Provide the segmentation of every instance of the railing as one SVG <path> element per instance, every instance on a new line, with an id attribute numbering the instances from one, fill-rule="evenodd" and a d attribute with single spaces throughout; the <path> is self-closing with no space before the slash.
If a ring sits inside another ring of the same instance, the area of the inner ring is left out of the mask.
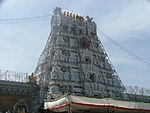
<path id="1" fill-rule="evenodd" d="M 150 96 L 150 89 L 136 86 L 126 86 L 126 90 L 128 94 L 133 94 L 146 96 Z"/>
<path id="2" fill-rule="evenodd" d="M 0 69 L 0 80 L 9 81 L 22 82 L 28 82 L 28 75 L 29 77 L 28 73 L 18 72 L 13 71 L 5 70 Z"/>

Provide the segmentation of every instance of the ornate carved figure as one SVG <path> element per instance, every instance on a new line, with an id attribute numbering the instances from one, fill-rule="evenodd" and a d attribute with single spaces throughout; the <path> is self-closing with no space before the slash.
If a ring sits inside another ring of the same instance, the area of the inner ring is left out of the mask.
<path id="1" fill-rule="evenodd" d="M 29 79 L 29 83 L 33 83 L 36 84 L 37 82 L 37 78 L 38 77 L 34 76 L 33 72 L 28 78 Z"/>
<path id="2" fill-rule="evenodd" d="M 57 37 L 56 44 L 56 45 L 60 46 L 58 45 L 64 45 L 64 41 L 62 36 L 58 36 L 60 37 Z"/>
<path id="3" fill-rule="evenodd" d="M 51 79 L 58 79 L 58 72 L 60 72 L 59 66 L 55 65 L 57 66 L 52 67 L 52 70 L 50 74 L 51 74 Z"/>
<path id="4" fill-rule="evenodd" d="M 86 16 L 87 21 L 90 22 L 92 21 L 93 17 L 90 18 L 89 16 Z"/>

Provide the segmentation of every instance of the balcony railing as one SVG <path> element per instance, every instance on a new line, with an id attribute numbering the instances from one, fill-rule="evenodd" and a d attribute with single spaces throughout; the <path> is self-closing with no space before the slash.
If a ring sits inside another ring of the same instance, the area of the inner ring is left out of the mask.
<path id="1" fill-rule="evenodd" d="M 5 70 L 0 69 L 0 80 L 9 81 L 22 82 L 28 82 L 28 78 L 29 74 L 28 73 L 18 72 L 13 71 Z"/>

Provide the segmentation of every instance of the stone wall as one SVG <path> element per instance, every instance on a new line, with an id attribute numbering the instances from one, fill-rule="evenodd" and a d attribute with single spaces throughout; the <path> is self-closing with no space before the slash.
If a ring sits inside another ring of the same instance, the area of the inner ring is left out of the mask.
<path id="1" fill-rule="evenodd" d="M 33 108 L 38 106 L 38 97 L 39 89 L 38 85 L 34 84 L 26 83 L 17 82 L 7 81 L 0 81 L 0 111 L 5 112 L 8 110 L 13 111 L 13 109 L 16 103 L 17 103 L 21 100 L 26 104 L 30 113 L 34 110 L 35 109 Z"/>

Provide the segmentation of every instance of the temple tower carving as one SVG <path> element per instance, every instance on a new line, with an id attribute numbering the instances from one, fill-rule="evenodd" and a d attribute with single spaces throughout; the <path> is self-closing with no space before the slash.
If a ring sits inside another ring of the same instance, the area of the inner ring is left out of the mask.
<path id="1" fill-rule="evenodd" d="M 48 40 L 44 49 L 41 55 L 36 69 L 34 74 L 38 77 L 38 83 L 41 88 L 41 95 L 45 98 L 51 98 L 54 96 L 62 95 L 67 92 L 69 92 L 74 95 L 80 95 L 98 97 L 116 97 L 120 98 L 123 93 L 123 87 L 120 80 L 117 75 L 112 65 L 109 61 L 108 57 L 103 47 L 99 37 L 97 35 L 97 28 L 96 24 L 93 19 L 88 16 L 84 17 L 67 11 L 63 12 L 61 9 L 56 7 L 54 10 L 51 20 L 51 31 Z"/>

